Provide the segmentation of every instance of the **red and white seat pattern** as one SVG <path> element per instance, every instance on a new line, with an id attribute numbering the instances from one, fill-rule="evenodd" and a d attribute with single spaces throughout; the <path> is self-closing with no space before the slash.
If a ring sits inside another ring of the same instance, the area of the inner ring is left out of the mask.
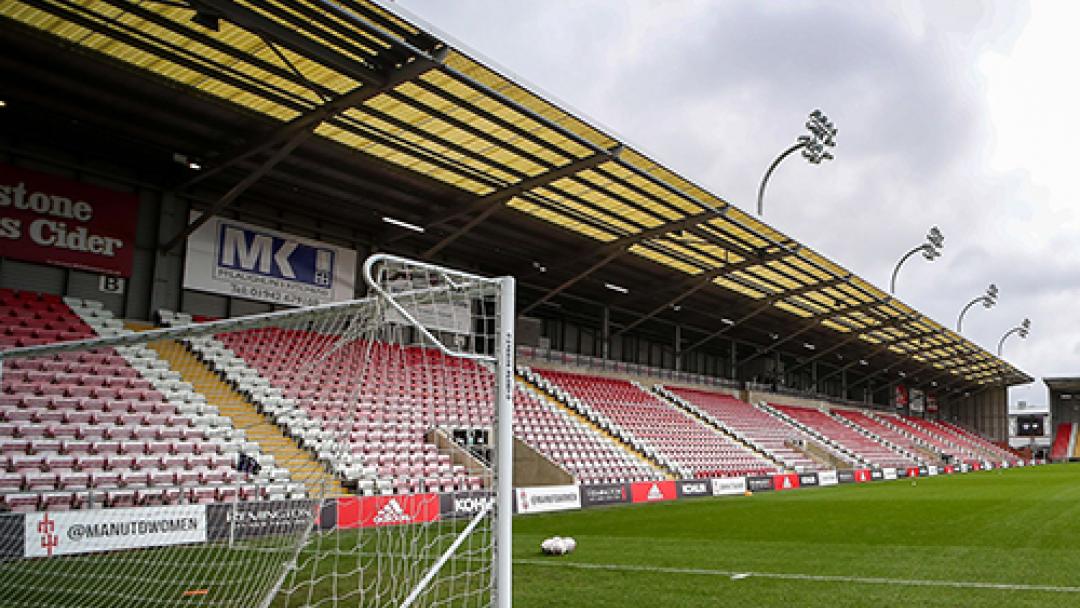
<path id="1" fill-rule="evenodd" d="M 682 387 L 664 387 L 669 392 L 689 405 L 697 407 L 703 415 L 713 417 L 716 423 L 723 425 L 736 435 L 779 461 L 789 470 L 804 471 L 824 470 L 826 467 L 820 465 L 792 445 L 796 441 L 817 441 L 802 430 L 775 416 L 727 394 Z M 836 458 L 847 459 L 838 451 L 830 450 Z"/>
<path id="2" fill-rule="evenodd" d="M 995 463 L 1008 463 L 1015 466 L 1022 458 L 1000 447 L 980 436 L 956 424 L 941 420 L 927 420 L 926 423 L 941 430 L 944 436 L 955 437 L 958 443 L 967 446 L 984 454 L 986 459 Z"/>
<path id="3" fill-rule="evenodd" d="M 919 464 L 912 458 L 904 455 L 836 420 L 823 411 L 817 409 L 785 405 L 771 404 L 775 409 L 814 430 L 870 465 L 881 467 L 905 467 Z"/>
<path id="4" fill-rule="evenodd" d="M 777 470 L 777 466 L 680 409 L 628 381 L 559 371 L 533 370 L 543 379 L 562 390 L 585 416 L 620 436 L 638 450 L 686 478 L 698 478 L 772 473 Z"/>
<path id="5" fill-rule="evenodd" d="M 899 431 L 907 433 L 924 441 L 943 454 L 959 462 L 973 463 L 984 460 L 981 456 L 969 448 L 947 438 L 938 429 L 922 424 L 928 422 L 920 418 L 906 417 L 891 413 L 880 413 L 876 415 L 886 424 L 896 427 Z"/>
<path id="6" fill-rule="evenodd" d="M 95 351 L 74 351 L 33 358 L 6 359 L 0 386 L 0 508 L 20 511 L 57 510 L 84 507 L 228 500 L 240 495 L 255 497 L 261 492 L 233 468 L 237 453 L 243 446 L 227 433 L 217 433 L 196 414 L 186 414 L 118 351 L 107 349 Z M 21 313 L 0 317 L 0 334 L 18 337 L 3 348 L 94 337 L 94 331 L 58 296 L 0 290 L 0 307 Z M 35 326 L 32 336 L 16 329 Z"/>
<path id="7" fill-rule="evenodd" d="M 341 337 L 273 327 L 217 334 L 214 338 L 190 340 L 196 351 L 277 419 L 303 446 L 317 451 L 319 458 L 364 494 L 381 494 L 481 489 L 483 478 L 469 473 L 425 438 L 430 429 L 490 428 L 494 402 L 492 374 L 474 361 L 447 357 L 434 349 L 355 340 L 330 352 L 326 344 Z M 298 361 L 319 361 L 297 374 Z"/>
<path id="8" fill-rule="evenodd" d="M 576 481 L 583 484 L 600 483 L 623 483 L 663 479 L 662 473 L 583 422 L 578 420 L 528 387 L 519 386 L 514 401 L 514 432 L 517 437 L 574 476 Z"/>
<path id="9" fill-rule="evenodd" d="M 835 408 L 830 411 L 834 416 L 841 418 L 894 445 L 915 454 L 919 454 L 919 450 L 926 449 L 926 442 L 920 442 L 910 435 L 902 433 L 895 428 L 882 423 L 879 419 L 861 411 L 849 409 Z"/>

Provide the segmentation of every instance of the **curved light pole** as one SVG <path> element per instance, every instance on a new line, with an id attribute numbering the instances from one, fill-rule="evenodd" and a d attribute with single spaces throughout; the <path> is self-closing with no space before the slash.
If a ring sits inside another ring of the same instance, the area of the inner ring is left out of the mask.
<path id="1" fill-rule="evenodd" d="M 919 245 L 908 252 L 901 258 L 895 267 L 892 276 L 890 284 L 890 293 L 895 293 L 896 280 L 901 266 L 914 254 L 921 252 L 926 260 L 932 261 L 941 255 L 941 250 L 944 244 L 944 238 L 937 226 L 932 226 L 928 233 L 926 242 Z"/>
<path id="2" fill-rule="evenodd" d="M 975 298 L 962 309 L 959 315 L 956 329 L 957 333 L 961 332 L 963 318 L 969 309 L 974 305 L 981 302 L 985 308 L 989 309 L 995 305 L 998 294 L 998 289 L 996 285 L 991 283 L 987 289 L 985 294 Z"/>
<path id="3" fill-rule="evenodd" d="M 822 161 L 834 158 L 826 149 L 835 146 L 836 127 L 819 109 L 815 109 L 809 116 L 805 125 L 810 134 L 799 136 L 795 144 L 783 151 L 772 163 L 768 168 L 759 186 L 757 212 L 760 217 L 763 212 L 763 199 L 766 186 L 771 175 L 780 162 L 793 153 L 801 149 L 803 157 L 812 164 L 818 164 Z"/>
<path id="4" fill-rule="evenodd" d="M 1008 337 L 1015 333 L 1020 335 L 1021 339 L 1026 339 L 1029 332 L 1031 323 L 1029 319 L 1025 317 L 1020 325 L 1011 329 L 1003 335 L 998 345 L 997 352 L 998 357 L 1001 357 L 1004 343 Z"/>

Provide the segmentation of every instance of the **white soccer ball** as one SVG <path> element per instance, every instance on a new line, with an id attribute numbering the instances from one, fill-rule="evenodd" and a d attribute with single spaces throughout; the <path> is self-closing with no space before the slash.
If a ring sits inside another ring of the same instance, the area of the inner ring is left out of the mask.
<path id="1" fill-rule="evenodd" d="M 556 536 L 544 540 L 541 544 L 541 549 L 544 554 L 551 555 L 564 555 L 573 551 L 576 547 L 576 541 L 572 538 L 565 538 Z"/>

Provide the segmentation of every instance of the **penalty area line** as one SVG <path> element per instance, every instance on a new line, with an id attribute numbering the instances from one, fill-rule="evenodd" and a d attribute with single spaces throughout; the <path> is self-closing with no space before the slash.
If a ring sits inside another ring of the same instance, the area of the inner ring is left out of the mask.
<path id="1" fill-rule="evenodd" d="M 1080 593 L 1080 587 L 1049 585 L 1000 583 L 925 579 L 905 579 L 878 577 L 866 577 L 835 575 L 818 575 L 795 573 L 728 571 L 709 569 L 617 564 L 571 562 L 548 560 L 516 559 L 515 564 L 544 566 L 588 570 L 623 571 L 668 574 L 679 574 L 727 577 L 737 581 L 753 578 L 819 582 L 838 582 L 860 584 L 909 586 L 914 587 L 932 587 L 1065 593 Z"/>

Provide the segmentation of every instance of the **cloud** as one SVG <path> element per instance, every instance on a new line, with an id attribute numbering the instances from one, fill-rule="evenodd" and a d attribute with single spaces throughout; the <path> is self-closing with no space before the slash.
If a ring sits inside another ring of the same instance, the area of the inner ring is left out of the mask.
<path id="1" fill-rule="evenodd" d="M 939 225 L 946 238 L 945 256 L 931 264 L 914 257 L 900 273 L 899 297 L 950 327 L 961 307 L 993 281 L 1002 289 L 999 306 L 970 311 L 964 333 L 993 353 L 1001 334 L 1028 315 L 1034 326 L 1029 340 L 1009 339 L 1006 358 L 1033 375 L 1067 374 L 1080 368 L 1080 320 L 1074 311 L 1080 285 L 1080 249 L 1076 245 L 1080 215 L 1060 192 L 1078 192 L 1065 161 L 1054 174 L 1042 166 L 1045 159 L 1070 159 L 1074 138 L 1053 139 L 1055 122 L 1037 120 L 1044 130 L 1031 133 L 1032 117 L 1023 114 L 1027 98 L 1055 118 L 1070 105 L 1053 103 L 1060 82 L 1072 80 L 1080 101 L 1080 77 L 1063 76 L 1048 61 L 1080 51 L 1080 42 L 1064 47 L 1070 20 L 1043 5 L 969 1 L 904 3 L 816 1 L 769 3 L 754 1 L 476 1 L 402 0 L 401 4 L 688 177 L 747 210 L 754 208 L 758 183 L 766 166 L 799 135 L 807 111 L 820 106 L 839 127 L 836 161 L 813 167 L 792 157 L 777 169 L 767 193 L 765 220 L 885 289 L 895 260 L 921 241 L 930 225 Z"/>

